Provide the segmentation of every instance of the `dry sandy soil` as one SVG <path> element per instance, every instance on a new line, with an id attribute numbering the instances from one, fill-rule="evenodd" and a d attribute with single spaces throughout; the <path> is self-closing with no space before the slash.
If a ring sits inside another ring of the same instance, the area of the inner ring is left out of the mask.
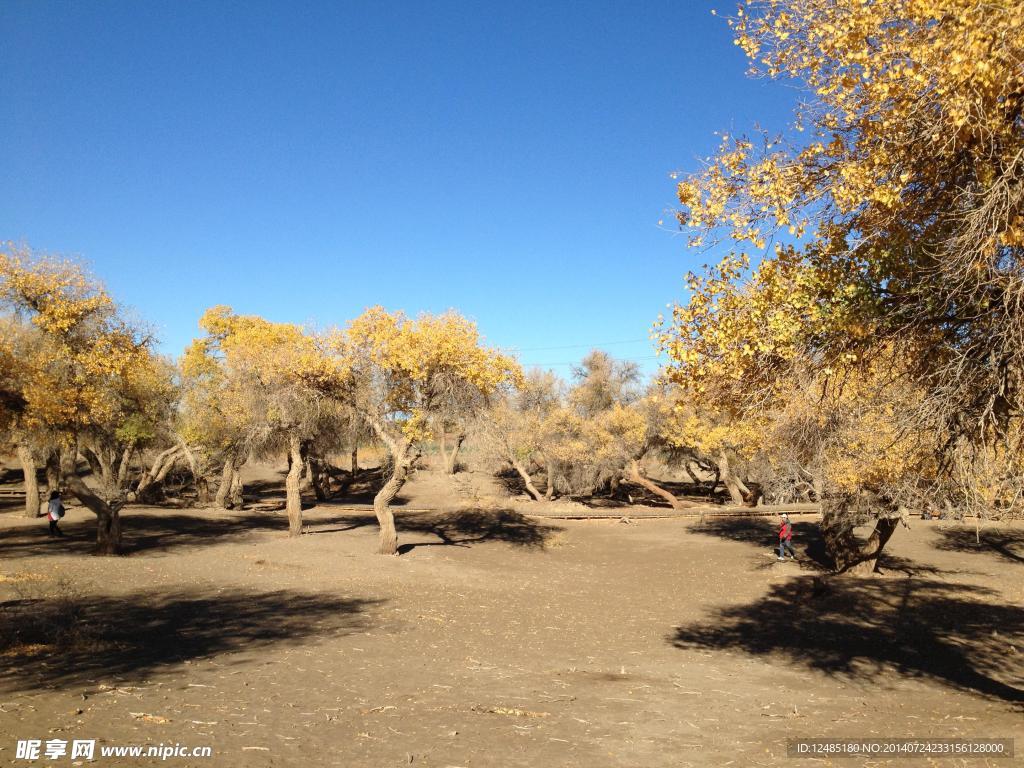
<path id="1" fill-rule="evenodd" d="M 169 766 L 511 766 L 650 767 L 775 765 L 786 762 L 786 739 L 833 737 L 1016 737 L 1019 756 L 1024 747 L 1024 527 L 985 528 L 978 547 L 973 529 L 943 522 L 917 522 L 894 536 L 884 576 L 867 579 L 823 578 L 815 561 L 820 549 L 813 516 L 796 521 L 799 563 L 775 563 L 773 521 L 757 519 L 606 521 L 562 521 L 529 519 L 479 498 L 486 484 L 422 473 L 405 490 L 405 506 L 437 509 L 430 513 L 399 512 L 401 557 L 376 557 L 373 516 L 325 503 L 307 511 L 308 534 L 290 540 L 280 511 L 130 508 L 123 514 L 128 555 L 118 559 L 88 557 L 94 522 L 83 508 L 70 509 L 62 541 L 47 538 L 45 520 L 27 521 L 11 508 L 0 517 L 0 764 L 32 765 L 15 759 L 16 738 L 98 739 L 101 743 L 212 746 L 212 759 L 168 758 Z M 900 760 L 895 765 L 1009 765 L 1014 760 Z M 152 765 L 156 760 L 96 760 L 97 764 Z M 836 764 L 889 765 L 883 759 Z"/>

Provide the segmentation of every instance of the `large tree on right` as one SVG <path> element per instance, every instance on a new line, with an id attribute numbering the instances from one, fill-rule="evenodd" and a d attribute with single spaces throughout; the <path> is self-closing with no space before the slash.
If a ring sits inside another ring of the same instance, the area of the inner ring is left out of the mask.
<path id="1" fill-rule="evenodd" d="M 732 243 L 720 263 L 688 278 L 690 295 L 659 328 L 660 343 L 672 360 L 670 375 L 693 400 L 734 420 L 782 413 L 780 426 L 797 424 L 820 475 L 827 541 L 841 570 L 870 571 L 897 518 L 916 505 L 933 504 L 1006 514 L 1021 506 L 1024 339 L 1024 17 L 1019 0 L 889 0 L 746 0 L 729 22 L 755 73 L 801 86 L 805 95 L 790 126 L 781 136 L 724 137 L 719 151 L 700 170 L 679 180 L 679 222 L 691 232 L 690 246 Z M 855 431 L 858 423 L 871 448 L 858 452 L 856 438 L 828 438 L 836 424 Z M 867 546 L 850 535 L 853 525 L 877 519 L 875 534 Z"/>

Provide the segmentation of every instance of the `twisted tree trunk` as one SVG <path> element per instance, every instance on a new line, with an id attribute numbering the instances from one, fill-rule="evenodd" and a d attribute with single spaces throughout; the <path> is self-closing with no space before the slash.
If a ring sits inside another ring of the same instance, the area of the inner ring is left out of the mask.
<path id="1" fill-rule="evenodd" d="M 728 455 L 724 449 L 718 452 L 718 464 L 721 480 L 725 485 L 730 496 L 731 501 L 736 505 L 742 505 L 747 503 L 750 496 L 750 491 L 740 478 L 733 473 Z"/>
<path id="2" fill-rule="evenodd" d="M 457 458 L 460 450 L 466 438 L 465 433 L 460 433 L 455 437 L 455 442 L 450 453 L 444 456 L 445 462 L 445 470 L 446 474 L 452 475 L 456 474 L 457 468 Z"/>
<path id="3" fill-rule="evenodd" d="M 242 506 L 241 483 L 239 470 L 246 460 L 240 450 L 234 450 L 227 454 L 215 500 L 217 505 L 224 509 L 230 509 Z"/>
<path id="4" fill-rule="evenodd" d="M 62 481 L 66 488 L 85 506 L 97 516 L 96 555 L 116 555 L 120 553 L 122 537 L 119 513 L 120 505 L 110 503 L 95 493 L 77 476 L 77 451 L 74 447 L 63 450 L 61 461 Z"/>
<path id="5" fill-rule="evenodd" d="M 135 492 L 135 498 L 140 501 L 150 500 L 162 485 L 168 474 L 179 459 L 183 457 L 183 451 L 180 444 L 167 449 L 156 456 L 152 464 L 140 480 Z"/>
<path id="6" fill-rule="evenodd" d="M 374 511 L 380 527 L 380 536 L 378 553 L 384 555 L 394 555 L 398 554 L 397 537 L 394 516 L 390 504 L 406 481 L 412 465 L 416 458 L 412 444 L 408 440 L 402 439 L 396 443 L 392 455 L 393 468 L 390 477 L 374 498 Z"/>
<path id="7" fill-rule="evenodd" d="M 854 528 L 863 518 L 863 512 L 858 512 L 854 505 L 863 500 L 847 494 L 833 496 L 827 495 L 822 503 L 822 532 L 827 552 L 832 558 L 837 572 L 860 576 L 870 575 L 878 570 L 878 559 L 899 523 L 899 518 L 891 515 L 879 516 L 867 541 L 863 542 L 855 535 Z"/>
<path id="8" fill-rule="evenodd" d="M 543 497 L 539 490 L 535 487 L 529 474 L 524 466 L 513 456 L 509 461 L 518 474 L 523 482 L 527 493 L 536 501 L 540 501 Z"/>
<path id="9" fill-rule="evenodd" d="M 301 442 L 298 436 L 292 435 L 289 439 L 289 467 L 286 479 L 286 509 L 289 522 L 289 536 L 300 536 L 303 528 L 300 482 L 304 465 Z"/>
<path id="10" fill-rule="evenodd" d="M 23 470 L 25 493 L 25 504 L 24 513 L 25 517 L 35 518 L 39 515 L 41 502 L 37 476 L 37 469 L 34 456 L 30 447 L 24 443 L 17 443 L 17 454 Z"/>
<path id="11" fill-rule="evenodd" d="M 641 486 L 653 494 L 668 502 L 673 509 L 679 509 L 696 506 L 688 502 L 685 502 L 675 497 L 672 493 L 662 488 L 646 477 L 637 459 L 632 459 L 626 467 L 625 478 L 628 481 Z"/>

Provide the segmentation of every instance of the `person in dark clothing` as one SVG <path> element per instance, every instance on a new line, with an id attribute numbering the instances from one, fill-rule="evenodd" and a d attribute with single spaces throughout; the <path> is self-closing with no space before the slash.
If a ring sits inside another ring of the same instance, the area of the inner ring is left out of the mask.
<path id="1" fill-rule="evenodd" d="M 65 509 L 58 490 L 53 490 L 50 495 L 47 508 L 47 516 L 49 523 L 49 536 L 64 536 L 63 532 L 58 528 L 58 523 L 65 513 Z"/>
<path id="2" fill-rule="evenodd" d="M 787 514 L 783 512 L 779 534 L 778 561 L 784 561 L 787 550 L 792 558 L 796 560 L 796 553 L 792 546 L 792 525 Z"/>

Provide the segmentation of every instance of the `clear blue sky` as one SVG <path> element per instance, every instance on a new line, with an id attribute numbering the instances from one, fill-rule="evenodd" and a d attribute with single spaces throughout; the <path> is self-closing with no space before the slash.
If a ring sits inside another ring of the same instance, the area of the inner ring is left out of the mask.
<path id="1" fill-rule="evenodd" d="M 553 365 L 562 373 L 592 345 L 640 361 L 648 372 L 658 365 L 646 336 L 659 311 L 684 295 L 683 275 L 708 259 L 657 222 L 674 203 L 670 171 L 691 169 L 718 144 L 714 131 L 783 126 L 795 94 L 779 85 L 745 78 L 746 62 L 714 8 L 729 12 L 732 2 L 340 2 L 58 2 L 0 1 L 0 105 L 0 239 L 23 241 L 40 250 L 84 257 L 116 296 L 156 328 L 164 351 L 175 356 L 197 332 L 196 321 L 205 307 L 220 303 L 281 321 L 336 325 L 375 303 L 412 313 L 457 308 L 477 321 L 490 344 L 522 349 L 523 363 Z"/>

